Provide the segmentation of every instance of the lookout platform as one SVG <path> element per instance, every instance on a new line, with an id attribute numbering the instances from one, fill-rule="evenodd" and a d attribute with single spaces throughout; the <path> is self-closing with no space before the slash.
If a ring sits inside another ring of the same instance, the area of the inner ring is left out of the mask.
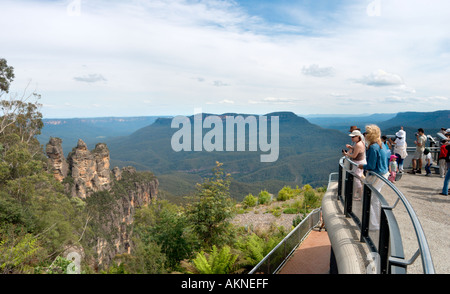
<path id="1" fill-rule="evenodd" d="M 346 218 L 343 212 L 342 202 L 336 200 L 338 183 L 330 182 L 327 192 L 324 197 L 323 208 L 326 229 L 320 232 L 316 229 L 312 230 L 309 235 L 298 248 L 278 273 L 283 274 L 325 274 L 330 273 L 331 248 L 333 243 L 333 254 L 341 272 L 347 273 L 366 274 L 369 263 L 370 251 L 366 243 L 359 240 L 359 229 L 352 218 Z M 425 176 L 425 174 L 415 175 L 404 173 L 402 178 L 395 184 L 411 204 L 419 220 L 427 239 L 436 273 L 441 274 L 450 274 L 450 196 L 439 195 L 443 185 L 443 178 L 436 174 Z M 396 217 L 402 237 L 404 250 L 406 258 L 411 258 L 418 247 L 413 226 L 407 212 L 399 207 L 396 211 Z M 414 263 L 407 268 L 407 274 L 417 274 L 422 273 L 422 265 L 419 257 Z M 395 194 L 388 189 L 382 188 L 382 194 L 390 204 L 394 201 Z M 356 201 L 352 204 L 354 210 L 361 209 Z"/>

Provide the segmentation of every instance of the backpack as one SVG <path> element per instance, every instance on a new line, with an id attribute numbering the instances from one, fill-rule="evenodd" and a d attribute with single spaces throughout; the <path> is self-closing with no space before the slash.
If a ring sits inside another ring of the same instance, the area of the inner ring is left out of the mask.
<path id="1" fill-rule="evenodd" d="M 450 162 L 450 154 L 449 149 L 450 151 L 450 145 L 448 145 L 443 149 L 445 149 L 447 153 L 445 157 L 445 159 L 447 163 Z"/>
<path id="2" fill-rule="evenodd" d="M 440 149 L 439 159 L 446 159 L 449 152 L 448 151 L 446 147 L 447 146 L 442 146 Z"/>

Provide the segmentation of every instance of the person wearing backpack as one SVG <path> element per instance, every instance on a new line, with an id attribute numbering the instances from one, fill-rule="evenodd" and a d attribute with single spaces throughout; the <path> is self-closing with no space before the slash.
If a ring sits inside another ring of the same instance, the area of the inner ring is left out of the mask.
<path id="1" fill-rule="evenodd" d="M 446 151 L 447 149 L 447 154 L 445 158 L 447 166 L 447 170 L 446 175 L 444 181 L 443 189 L 440 195 L 447 196 L 448 196 L 449 191 L 450 171 L 450 142 L 448 141 L 444 144 Z"/>
<path id="2" fill-rule="evenodd" d="M 442 140 L 439 154 L 438 161 L 440 177 L 443 178 L 445 177 L 446 172 L 447 168 L 446 159 L 448 153 L 445 143 L 447 142 L 446 140 Z"/>

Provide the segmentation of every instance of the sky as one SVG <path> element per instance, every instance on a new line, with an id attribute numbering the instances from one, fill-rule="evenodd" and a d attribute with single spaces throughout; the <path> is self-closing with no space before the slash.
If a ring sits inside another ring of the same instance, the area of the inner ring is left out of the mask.
<path id="1" fill-rule="evenodd" d="M 45 1 L 15 0 L 0 0 L 0 55 L 16 70 L 9 94 L 19 96 L 25 91 L 39 93 L 44 118 L 171 115 L 191 115 L 199 109 L 206 113 L 240 113 L 263 114 L 278 111 L 291 111 L 300 115 L 329 114 L 393 113 L 407 111 L 432 111 L 450 109 L 450 0 L 291 0 L 120 0 L 49 0 Z"/>

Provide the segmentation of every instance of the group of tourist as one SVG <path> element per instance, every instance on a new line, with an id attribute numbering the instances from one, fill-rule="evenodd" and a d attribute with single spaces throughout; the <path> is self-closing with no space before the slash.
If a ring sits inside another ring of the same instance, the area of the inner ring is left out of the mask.
<path id="1" fill-rule="evenodd" d="M 364 176 L 364 171 L 371 171 L 387 179 L 393 183 L 401 176 L 404 171 L 403 163 L 408 155 L 407 151 L 406 134 L 402 127 L 395 135 L 395 139 L 381 136 L 380 128 L 376 125 L 367 125 L 364 133 L 356 126 L 352 126 L 349 131 L 352 143 L 346 145 L 348 150 L 343 150 L 343 154 L 359 166 L 353 171 L 361 180 Z M 433 162 L 430 149 L 426 147 L 427 137 L 423 129 L 419 128 L 414 142 L 416 149 L 412 159 L 412 169 L 411 174 L 422 174 L 421 169 L 425 161 L 425 166 L 426 176 L 431 176 L 431 167 Z M 441 131 L 440 150 L 438 160 L 439 169 L 441 178 L 445 178 L 443 189 L 441 195 L 448 196 L 449 190 L 448 191 L 450 176 L 450 129 L 442 128 Z M 384 183 L 377 177 L 372 175 L 367 181 L 372 183 L 373 187 L 380 191 Z M 356 181 L 356 189 L 355 194 L 356 199 L 360 199 L 362 192 L 362 185 L 358 178 Z"/>
<path id="2" fill-rule="evenodd" d="M 380 178 L 384 178 L 394 183 L 403 174 L 404 170 L 403 163 L 408 155 L 407 150 L 406 133 L 402 127 L 395 135 L 395 139 L 380 135 L 382 130 L 376 125 L 372 124 L 366 126 L 364 134 L 357 126 L 352 126 L 349 131 L 352 143 L 346 145 L 347 150 L 342 150 L 342 153 L 358 165 L 352 168 L 357 177 L 354 183 L 354 200 L 361 200 L 363 190 L 363 186 L 361 180 L 365 178 L 364 171 L 372 171 L 366 179 L 366 182 L 371 184 L 380 193 L 385 182 Z M 413 168 L 411 174 L 420 174 L 423 163 L 423 157 L 425 157 L 425 164 L 426 175 L 431 175 L 431 171 L 432 159 L 430 149 L 426 148 L 427 138 L 423 129 L 421 127 L 416 134 L 416 138 L 415 142 L 416 148 L 412 161 Z M 442 140 L 439 157 L 439 166 L 446 164 L 446 169 L 440 168 L 441 177 L 445 176 L 443 189 L 441 195 L 448 196 L 449 191 L 450 169 L 450 129 L 442 129 L 442 137 L 447 139 Z M 380 213 L 380 202 L 377 197 L 371 197 L 369 230 L 375 230 L 379 229 Z"/>

